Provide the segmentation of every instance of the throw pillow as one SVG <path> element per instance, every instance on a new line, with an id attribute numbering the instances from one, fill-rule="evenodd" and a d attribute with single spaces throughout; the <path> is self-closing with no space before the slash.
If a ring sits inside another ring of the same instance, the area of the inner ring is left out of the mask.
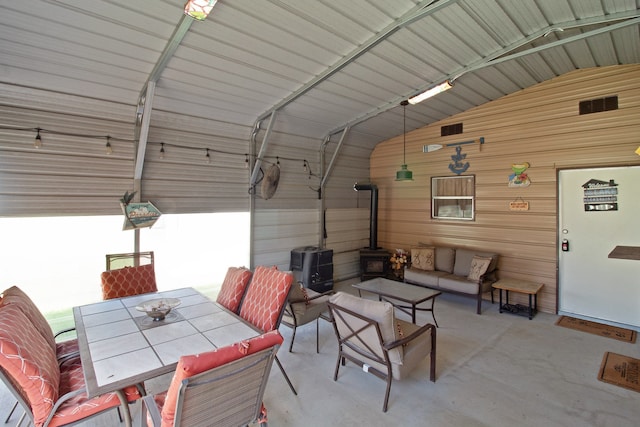
<path id="1" fill-rule="evenodd" d="M 435 248 L 431 247 L 429 248 L 417 248 L 411 249 L 411 266 L 419 269 L 429 271 L 433 271 L 435 267 Z"/>
<path id="2" fill-rule="evenodd" d="M 303 300 L 305 301 L 305 305 L 309 305 L 309 297 L 305 288 L 304 288 L 302 283 L 299 282 L 292 284 L 288 299 L 291 301 L 299 302 Z"/>
<path id="3" fill-rule="evenodd" d="M 472 281 L 479 281 L 481 277 L 485 274 L 491 262 L 492 258 L 486 257 L 474 256 L 472 260 L 470 269 L 469 274 L 467 278 Z"/>

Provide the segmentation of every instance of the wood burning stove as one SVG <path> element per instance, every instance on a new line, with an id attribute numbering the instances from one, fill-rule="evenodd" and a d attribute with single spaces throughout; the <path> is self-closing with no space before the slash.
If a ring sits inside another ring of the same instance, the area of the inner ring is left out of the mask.
<path id="1" fill-rule="evenodd" d="M 361 280 L 363 281 L 378 277 L 384 277 L 388 276 L 390 264 L 389 259 L 391 254 L 388 251 L 377 246 L 377 224 L 378 202 L 378 190 L 376 185 L 372 184 L 360 184 L 356 183 L 354 186 L 354 191 L 371 191 L 370 216 L 370 228 L 369 247 L 360 250 L 360 272 Z"/>

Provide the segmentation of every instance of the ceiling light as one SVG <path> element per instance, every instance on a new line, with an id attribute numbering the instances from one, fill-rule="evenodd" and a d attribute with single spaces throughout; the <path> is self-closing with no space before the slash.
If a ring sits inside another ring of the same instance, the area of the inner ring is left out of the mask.
<path id="1" fill-rule="evenodd" d="M 205 20 L 210 13 L 217 1 L 218 0 L 188 0 L 185 5 L 184 9 L 184 13 L 192 18 L 196 20 L 201 21 Z"/>
<path id="2" fill-rule="evenodd" d="M 411 97 L 408 101 L 410 104 L 414 105 L 449 89 L 453 87 L 453 82 L 447 79 L 446 81 L 423 92 L 415 96 Z"/>
<path id="3" fill-rule="evenodd" d="M 396 171 L 396 181 L 409 181 L 413 180 L 412 175 L 412 171 L 408 170 L 406 162 L 406 106 L 409 102 L 405 100 L 400 103 L 403 107 L 403 163 L 401 166 L 401 170 Z"/>

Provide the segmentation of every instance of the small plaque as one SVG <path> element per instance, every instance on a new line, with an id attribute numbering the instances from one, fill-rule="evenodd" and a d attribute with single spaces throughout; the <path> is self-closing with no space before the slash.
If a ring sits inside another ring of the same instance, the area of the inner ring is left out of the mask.
<path id="1" fill-rule="evenodd" d="M 510 211 L 528 211 L 529 209 L 529 202 L 523 201 L 513 201 L 509 203 L 509 207 Z"/>

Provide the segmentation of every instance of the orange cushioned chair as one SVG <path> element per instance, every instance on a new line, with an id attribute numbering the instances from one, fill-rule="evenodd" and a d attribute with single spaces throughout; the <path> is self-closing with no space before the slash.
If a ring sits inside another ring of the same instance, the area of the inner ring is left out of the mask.
<path id="1" fill-rule="evenodd" d="M 252 272 L 248 269 L 244 267 L 230 267 L 228 270 L 217 297 L 216 301 L 229 310 L 237 314 L 239 310 L 241 302 L 246 290 L 252 275 Z"/>
<path id="2" fill-rule="evenodd" d="M 247 425 L 257 420 L 262 425 L 266 425 L 266 411 L 262 401 L 273 359 L 283 339 L 277 330 L 212 351 L 199 354 L 180 357 L 177 367 L 168 391 L 155 396 L 146 396 L 143 400 L 142 425 L 146 424 L 150 427 L 167 427 L 180 425 L 191 426 L 234 426 Z"/>
<path id="3" fill-rule="evenodd" d="M 49 324 L 46 319 L 28 295 L 15 285 L 3 291 L 0 295 L 0 306 L 10 304 L 17 306 L 32 322 L 38 331 L 56 354 L 56 357 L 59 362 L 79 355 L 78 343 L 77 339 L 69 339 L 60 342 L 56 342 L 56 338 L 62 335 L 75 330 L 75 328 L 65 329 L 54 334 Z M 5 423 L 10 419 L 19 402 L 16 402 L 7 416 Z"/>
<path id="4" fill-rule="evenodd" d="M 257 266 L 241 305 L 239 316 L 247 321 L 262 331 L 266 332 L 278 329 L 283 315 L 287 300 L 294 278 L 290 272 L 279 271 L 276 267 L 269 268 L 264 266 Z M 276 355 L 275 360 L 284 377 L 293 393 L 298 395 Z"/>
<path id="5" fill-rule="evenodd" d="M 106 394 L 91 399 L 87 397 L 81 362 L 78 356 L 58 361 L 51 345 L 22 310 L 14 304 L 1 304 L 0 309 L 0 377 L 22 406 L 35 427 L 56 427 L 74 424 L 116 407 L 121 407 L 127 426 L 131 425 L 128 403 L 141 397 L 136 387 L 129 387 L 125 390 Z"/>
<path id="6" fill-rule="evenodd" d="M 153 292 L 157 292 L 154 268 L 152 263 L 147 265 L 128 267 L 114 270 L 104 271 L 101 275 L 101 282 L 103 298 L 105 300 Z"/>

